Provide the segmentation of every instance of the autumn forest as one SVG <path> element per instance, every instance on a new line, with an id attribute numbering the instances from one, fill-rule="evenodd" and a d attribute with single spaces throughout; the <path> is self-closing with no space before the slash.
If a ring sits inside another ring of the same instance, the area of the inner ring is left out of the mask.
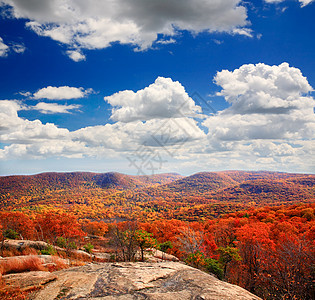
<path id="1" fill-rule="evenodd" d="M 0 232 L 2 243 L 1 256 L 21 255 L 5 249 L 2 244 L 5 239 L 20 239 L 46 242 L 50 245 L 70 249 L 83 249 L 89 253 L 104 251 L 110 253 L 110 260 L 144 260 L 144 249 L 157 248 L 176 257 L 192 266 L 213 274 L 220 279 L 241 286 L 264 299 L 310 299 L 314 298 L 315 232 L 315 175 L 267 172 L 224 171 L 222 172 L 205 172 L 186 177 L 174 173 L 145 176 L 131 176 L 118 173 L 46 173 L 29 176 L 12 176 L 0 177 Z M 137 258 L 135 254 L 138 249 L 142 255 Z M 52 252 L 51 248 L 45 252 Z"/>

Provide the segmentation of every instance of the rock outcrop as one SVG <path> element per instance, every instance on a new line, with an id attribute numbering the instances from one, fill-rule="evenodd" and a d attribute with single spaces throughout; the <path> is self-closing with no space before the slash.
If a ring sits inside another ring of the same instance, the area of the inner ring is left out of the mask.
<path id="1" fill-rule="evenodd" d="M 72 268 L 52 273 L 58 278 L 50 278 L 54 281 L 47 282 L 42 289 L 31 294 L 31 299 L 39 300 L 68 299 L 102 299 L 113 300 L 117 299 L 124 300 L 139 299 L 166 300 L 205 299 L 214 300 L 218 299 L 222 300 L 227 299 L 236 300 L 240 299 L 245 300 L 255 300 L 260 298 L 250 293 L 242 288 L 219 280 L 213 276 L 178 262 L 172 262 L 171 261 L 156 263 L 141 262 L 131 263 L 93 263 L 80 267 Z"/>
<path id="2" fill-rule="evenodd" d="M 33 248 L 39 250 L 43 250 L 47 248 L 48 244 L 45 242 L 41 241 L 23 240 L 11 240 L 7 239 L 9 240 L 4 240 L 3 245 L 4 248 L 9 250 L 13 249 L 21 251 L 27 248 Z"/>
<path id="3" fill-rule="evenodd" d="M 61 254 L 64 253 L 70 253 L 78 256 L 82 258 L 83 259 L 90 260 L 94 258 L 94 256 L 86 252 L 81 250 L 69 249 L 68 250 L 60 247 L 50 245 L 47 243 L 42 241 L 22 240 L 4 240 L 3 247 L 8 250 L 14 250 L 21 251 L 26 249 L 27 248 L 32 248 L 38 250 L 44 250 L 48 248 L 46 247 L 52 246 L 54 250 Z"/>
<path id="4" fill-rule="evenodd" d="M 25 273 L 11 274 L 3 276 L 3 280 L 5 281 L 6 285 L 5 289 L 8 290 L 12 289 L 14 290 L 19 289 L 23 291 L 33 290 L 35 288 L 41 288 L 46 284 L 57 279 L 57 276 L 53 273 L 42 271 L 33 271 Z"/>

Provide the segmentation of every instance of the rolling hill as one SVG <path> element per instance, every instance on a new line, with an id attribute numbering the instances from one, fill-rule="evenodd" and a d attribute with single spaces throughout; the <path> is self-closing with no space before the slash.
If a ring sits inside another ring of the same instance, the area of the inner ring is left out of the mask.
<path id="1" fill-rule="evenodd" d="M 223 171 L 219 172 L 202 172 L 186 177 L 173 173 L 144 176 L 135 176 L 122 174 L 114 172 L 104 173 L 75 172 L 69 173 L 45 173 L 27 176 L 8 176 L 0 177 L 0 208 L 4 210 L 20 210 L 33 212 L 52 209 L 71 211 L 82 218 L 103 219 L 139 217 L 155 219 L 162 217 L 193 220 L 199 217 L 210 218 L 252 206 L 283 205 L 304 202 L 313 202 L 315 198 L 315 175 L 272 172 Z"/>

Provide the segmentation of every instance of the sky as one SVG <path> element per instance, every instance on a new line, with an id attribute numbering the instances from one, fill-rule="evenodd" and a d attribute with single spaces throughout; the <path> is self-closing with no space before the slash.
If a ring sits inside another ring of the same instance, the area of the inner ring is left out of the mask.
<path id="1" fill-rule="evenodd" d="M 149 0 L 0 0 L 0 175 L 33 174 L 44 172 L 65 172 L 80 171 L 103 172 L 115 171 L 127 174 L 147 175 L 168 172 L 175 172 L 185 175 L 203 171 L 238 170 L 265 170 L 287 172 L 314 173 L 314 147 L 315 117 L 314 113 L 315 61 L 315 1 L 309 0 Z"/>

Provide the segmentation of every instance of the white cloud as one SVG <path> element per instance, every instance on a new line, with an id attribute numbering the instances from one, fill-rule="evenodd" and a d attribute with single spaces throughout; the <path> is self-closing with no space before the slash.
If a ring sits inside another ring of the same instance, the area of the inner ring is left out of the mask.
<path id="1" fill-rule="evenodd" d="M 8 143 L 9 145 L 0 150 L 0 158 L 5 159 L 23 157 L 38 158 L 50 156 L 64 157 L 103 156 L 107 156 L 109 151 L 112 149 L 119 152 L 128 152 L 135 151 L 140 145 L 146 145 L 152 148 L 175 148 L 177 143 L 188 143 L 205 138 L 205 134 L 199 128 L 193 119 L 185 117 L 165 120 L 155 119 L 145 122 L 137 121 L 126 123 L 118 122 L 114 124 L 107 124 L 103 126 L 93 126 L 84 128 L 71 132 L 64 128 L 59 128 L 55 125 L 50 123 L 44 124 L 40 120 L 29 121 L 18 116 L 18 111 L 34 109 L 33 107 L 24 106 L 18 101 L 3 100 L 0 103 L 0 140 L 4 143 Z M 39 103 L 35 109 L 56 112 L 60 107 L 53 104 Z"/>
<path id="2" fill-rule="evenodd" d="M 66 113 L 71 113 L 71 110 L 77 110 L 82 106 L 80 105 L 60 105 L 56 103 L 48 103 L 42 102 L 38 103 L 34 106 L 29 108 L 33 110 L 37 110 L 44 114 Z"/>
<path id="3" fill-rule="evenodd" d="M 23 44 L 13 43 L 15 42 L 8 43 L 8 45 L 4 43 L 3 39 L 0 36 L 0 57 L 4 57 L 8 56 L 9 52 L 12 51 L 13 51 L 19 54 L 24 52 L 26 49 L 26 48 Z M 0 3 L 0 8 L 1 6 L 1 1 Z"/>
<path id="4" fill-rule="evenodd" d="M 155 43 L 159 44 L 163 44 L 165 45 L 167 44 L 171 44 L 176 43 L 176 40 L 172 38 L 168 39 L 165 39 L 159 40 Z"/>
<path id="5" fill-rule="evenodd" d="M 158 77 L 154 83 L 143 89 L 136 92 L 130 90 L 122 91 L 104 98 L 107 102 L 113 106 L 111 118 L 116 121 L 129 122 L 137 120 L 147 120 L 159 118 L 172 118 L 196 116 L 196 114 L 201 112 L 201 108 L 189 97 L 184 88 L 178 81 L 174 81 L 170 78 Z"/>
<path id="6" fill-rule="evenodd" d="M 236 28 L 232 30 L 232 33 L 236 35 L 242 35 L 252 38 L 253 36 L 252 32 L 254 32 L 249 28 Z"/>
<path id="7" fill-rule="evenodd" d="M 300 2 L 302 7 L 303 7 L 309 4 L 315 0 L 299 0 L 299 2 Z"/>
<path id="8" fill-rule="evenodd" d="M 28 109 L 19 102 L 10 100 L 0 100 L 0 139 L 2 143 L 10 144 L 1 149 L 0 150 L 0 158 L 4 160 L 20 158 L 28 158 L 32 159 L 37 158 L 46 158 L 50 156 L 59 157 L 82 157 L 86 150 L 86 145 L 79 141 L 71 141 L 69 130 L 62 128 L 58 128 L 55 124 L 49 123 L 44 124 L 39 120 L 30 121 L 19 117 L 18 115 L 18 111 Z"/>
<path id="9" fill-rule="evenodd" d="M 6 57 L 8 53 L 9 49 L 9 47 L 4 43 L 2 38 L 0 36 L 0 57 Z"/>
<path id="10" fill-rule="evenodd" d="M 163 0 L 155 1 L 139 0 L 131 1 L 123 0 L 109 1 L 87 0 L 36 0 L 32 1 L 16 0 L 1 0 L 12 7 L 12 13 L 14 17 L 28 19 L 27 26 L 41 36 L 47 36 L 59 42 L 66 44 L 71 48 L 79 51 L 69 50 L 68 55 L 76 61 L 82 60 L 83 55 L 78 49 L 100 49 L 108 47 L 114 42 L 133 45 L 138 49 L 143 50 L 149 48 L 157 39 L 158 33 L 169 37 L 175 37 L 179 30 L 187 30 L 195 34 L 202 32 L 225 32 L 231 34 L 244 34 L 250 36 L 250 31 L 245 27 L 249 25 L 246 9 L 242 4 L 242 0 L 219 0 L 215 1 L 193 0 Z M 173 42 L 174 39 L 163 39 L 164 41 Z"/>
<path id="11" fill-rule="evenodd" d="M 80 51 L 74 50 L 68 50 L 67 53 L 70 58 L 74 61 L 77 62 L 86 60 L 85 54 L 84 56 Z"/>
<path id="12" fill-rule="evenodd" d="M 301 7 L 303 7 L 311 3 L 312 2 L 314 1 L 312 0 L 297 0 L 301 3 Z M 270 3 L 278 3 L 286 1 L 287 0 L 265 0 L 265 2 Z"/>
<path id="13" fill-rule="evenodd" d="M 27 91 L 22 91 L 20 92 L 19 93 L 19 94 L 25 97 L 29 97 L 32 96 L 32 93 L 31 93 Z"/>
<path id="14" fill-rule="evenodd" d="M 34 99 L 39 99 L 58 100 L 62 100 L 73 99 L 82 98 L 84 97 L 92 91 L 90 90 L 85 90 L 81 87 L 79 88 L 66 86 L 56 87 L 48 86 L 48 87 L 38 90 L 33 96 Z"/>
<path id="15" fill-rule="evenodd" d="M 13 51 L 19 54 L 22 53 L 24 53 L 26 49 L 26 47 L 22 44 L 13 43 L 11 47 Z"/>
<path id="16" fill-rule="evenodd" d="M 59 128 L 55 125 L 50 123 L 44 124 L 38 120 L 30 121 L 26 119 L 20 118 L 18 115 L 18 111 L 28 109 L 28 107 L 23 106 L 20 102 L 9 100 L 0 100 L 0 140 L 5 143 L 15 143 L 19 144 L 32 143 L 44 140 L 58 140 L 63 138 L 67 136 L 69 132 L 67 129 Z"/>
<path id="17" fill-rule="evenodd" d="M 145 145 L 149 147 L 172 147 L 179 143 L 186 143 L 202 139 L 206 136 L 193 119 L 187 118 L 178 118 L 165 120 L 155 119 L 144 122 L 140 121 L 136 121 L 127 123 L 118 122 L 114 124 L 107 124 L 103 126 L 93 126 L 80 129 L 71 133 L 72 139 L 76 141 L 84 141 L 89 145 L 95 147 L 104 147 L 121 151 L 133 151 L 141 145 Z"/>
<path id="18" fill-rule="evenodd" d="M 207 151 L 211 153 L 219 152 L 238 153 L 241 157 L 245 153 L 259 157 L 264 156 L 267 151 L 270 156 L 293 156 L 302 154 L 293 144 L 313 140 L 315 135 L 315 117 L 314 112 L 315 100 L 307 94 L 313 90 L 299 69 L 291 67 L 286 62 L 277 66 L 269 66 L 264 64 L 250 65 L 244 65 L 233 71 L 224 70 L 216 74 L 214 82 L 222 87 L 220 94 L 232 105 L 228 108 L 206 119 L 203 124 L 209 129 Z"/>
<path id="19" fill-rule="evenodd" d="M 225 70 L 217 73 L 213 81 L 222 87 L 222 91 L 218 95 L 224 96 L 227 101 L 233 105 L 224 113 L 232 113 L 247 114 L 252 113 L 279 114 L 283 114 L 296 109 L 312 109 L 314 102 L 312 97 L 303 97 L 313 90 L 299 69 L 291 67 L 286 63 L 283 63 L 278 66 L 269 66 L 261 63 L 254 65 L 252 64 L 244 65 L 232 72 Z"/>
<path id="20" fill-rule="evenodd" d="M 51 157 L 81 158 L 82 158 L 85 150 L 85 145 L 79 142 L 74 142 L 70 140 L 61 140 L 57 141 L 51 140 L 43 140 L 37 143 L 27 144 L 13 144 L 9 146 L 5 146 L 4 149 L 0 149 L 0 158 L 13 158 L 17 159 L 21 158 L 26 159 L 39 159 Z"/>
<path id="21" fill-rule="evenodd" d="M 160 77 L 151 85 L 137 92 L 123 91 L 108 97 L 107 101 L 114 107 L 112 115 L 117 122 L 110 124 L 86 127 L 73 131 L 49 123 L 45 124 L 38 120 L 31 121 L 17 116 L 20 110 L 32 109 L 17 101 L 7 100 L 0 101 L 0 140 L 8 145 L 0 149 L 0 157 L 2 161 L 19 158 L 45 158 L 50 157 L 85 158 L 112 159 L 111 164 L 117 159 L 120 163 L 126 159 L 126 169 L 128 164 L 127 157 L 141 159 L 147 155 L 160 155 L 169 162 L 163 165 L 163 171 L 195 172 L 205 170 L 239 169 L 314 172 L 313 166 L 309 163 L 313 160 L 315 144 L 314 142 L 315 130 L 314 99 L 308 93 L 313 90 L 299 69 L 291 67 L 286 63 L 275 66 L 269 66 L 265 64 L 244 65 L 233 71 L 223 70 L 217 73 L 214 79 L 222 88 L 220 95 L 224 96 L 230 106 L 222 111 L 205 119 L 202 125 L 208 129 L 206 134 L 192 115 L 199 111 L 195 103 L 186 93 L 184 88 L 180 83 L 167 78 Z M 178 114 L 175 108 L 183 102 L 187 103 L 183 114 Z M 129 172 L 138 172 L 135 168 Z"/>

